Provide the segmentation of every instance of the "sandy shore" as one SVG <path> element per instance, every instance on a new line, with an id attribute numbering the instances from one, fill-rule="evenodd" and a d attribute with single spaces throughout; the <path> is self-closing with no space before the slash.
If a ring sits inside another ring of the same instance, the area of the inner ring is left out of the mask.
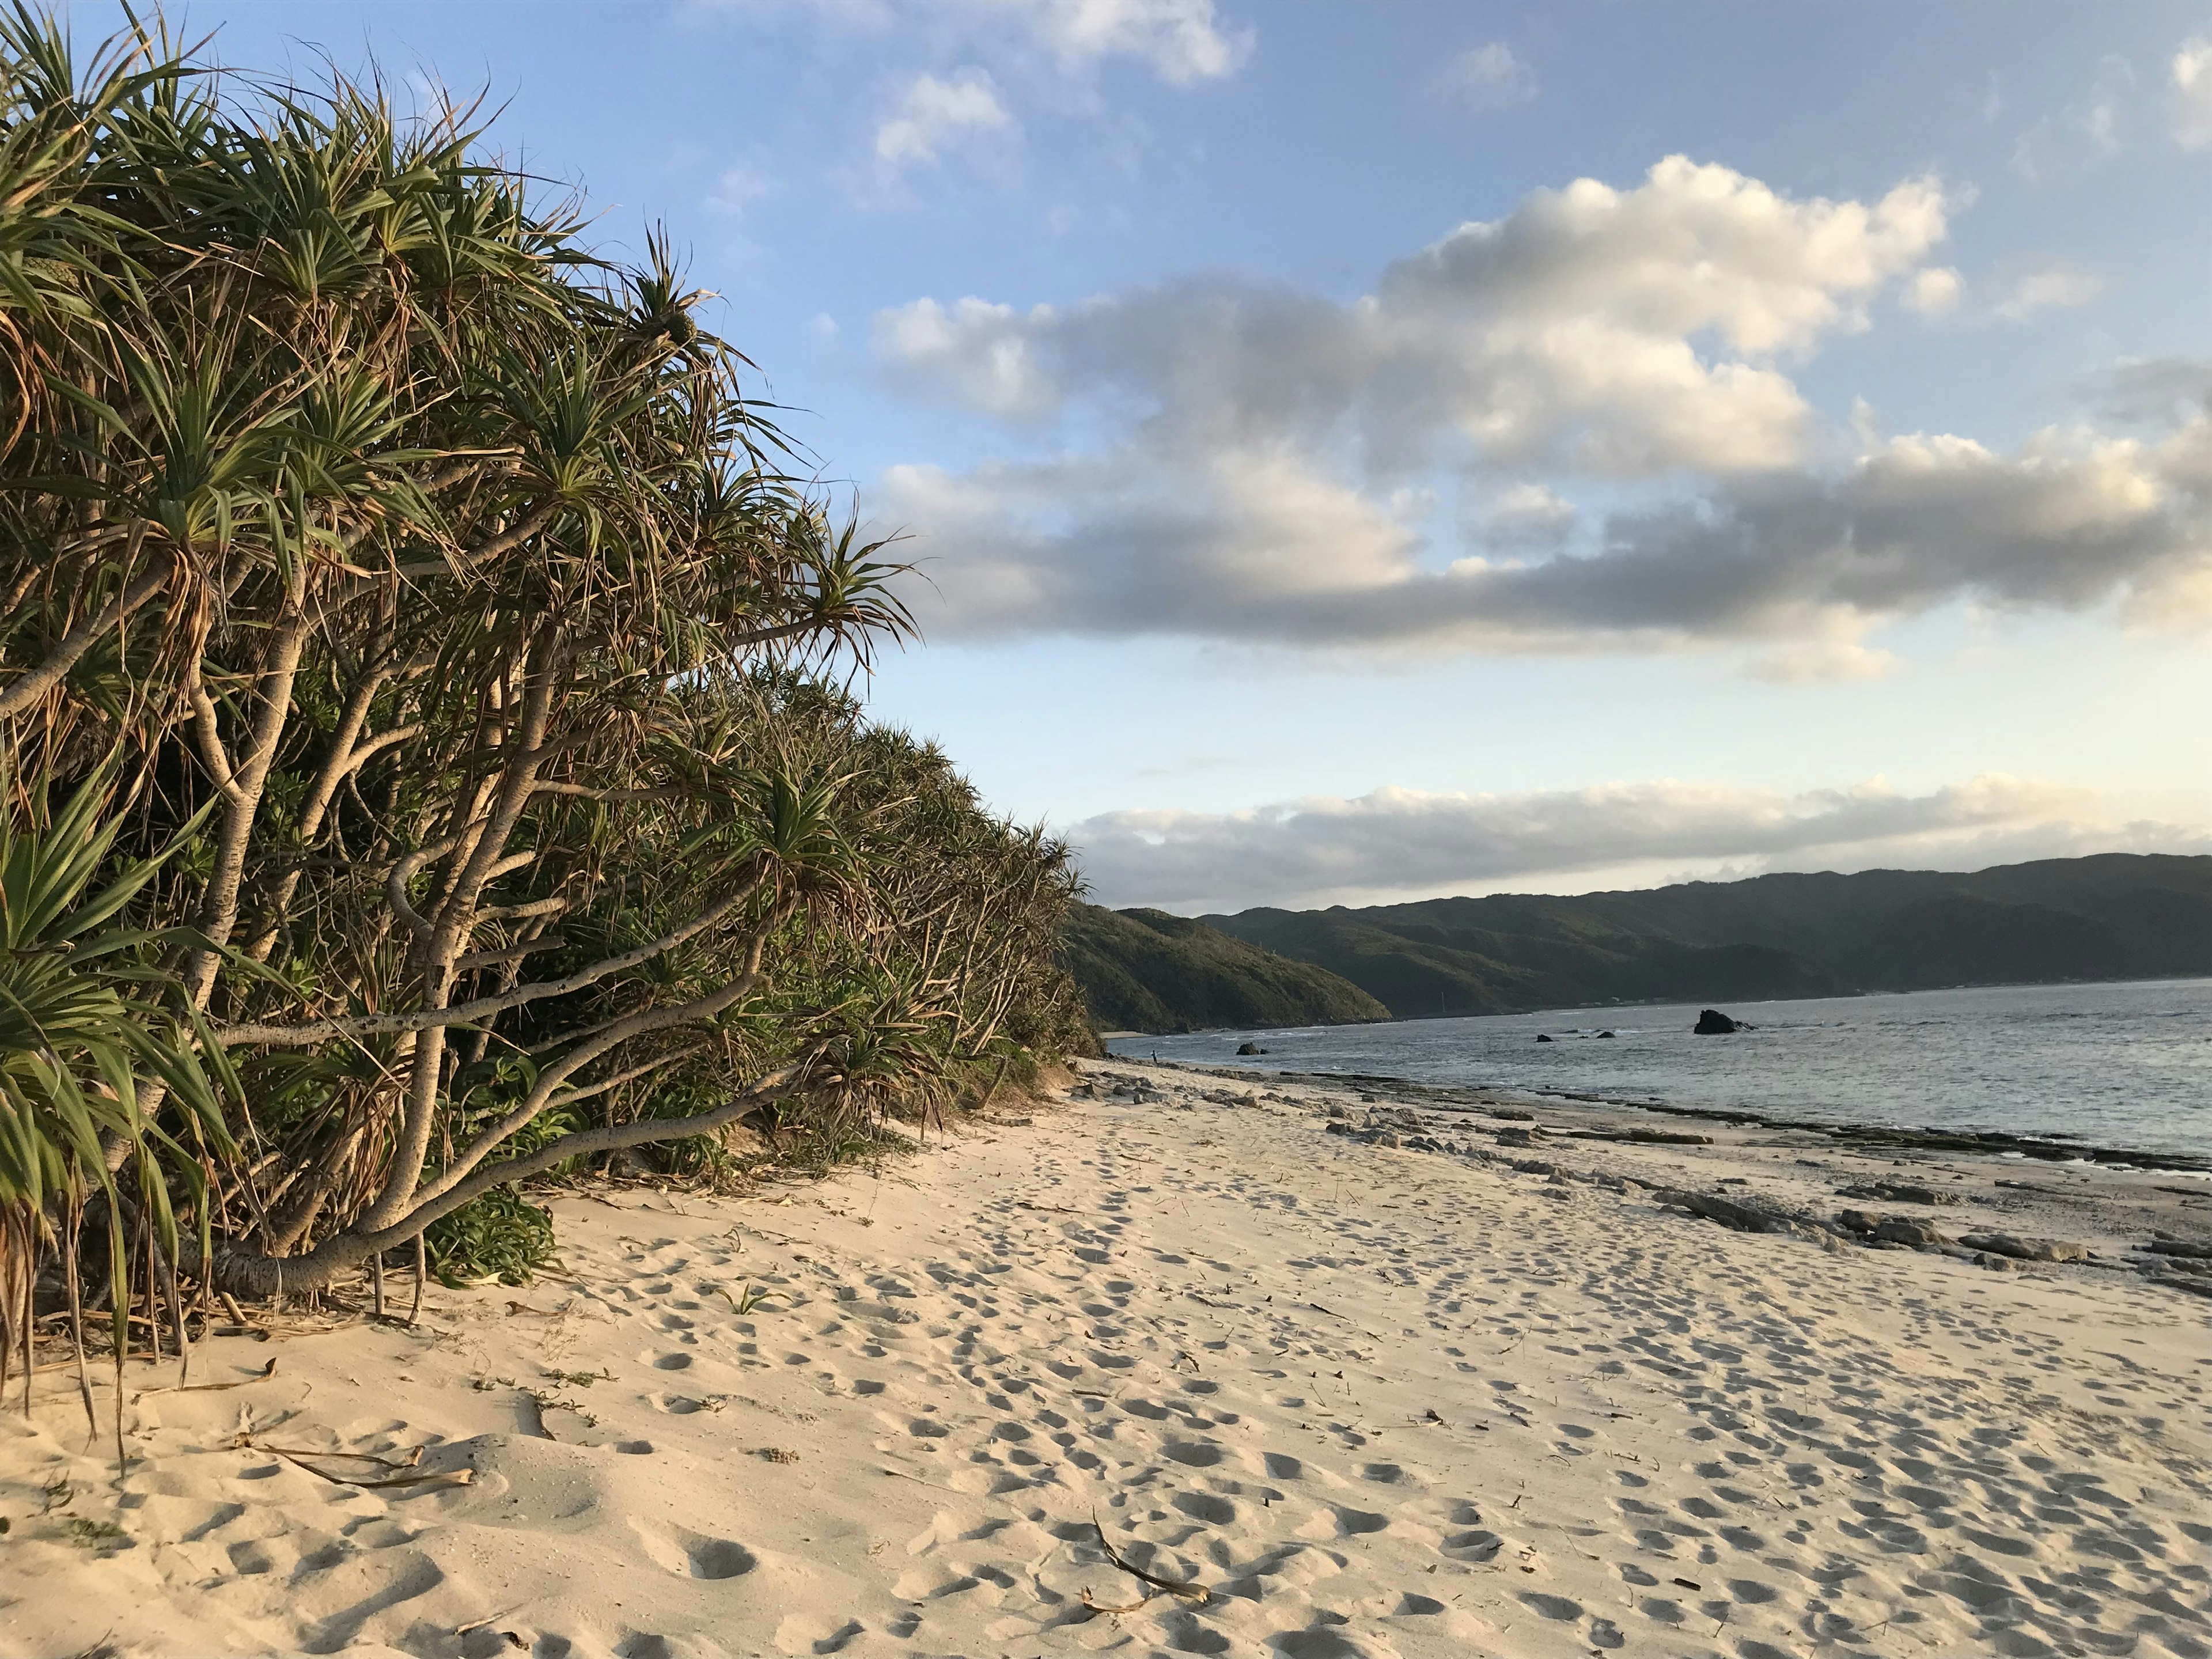
<path id="1" fill-rule="evenodd" d="M 132 1366 L 124 1424 L 136 1462 L 121 1489 L 64 1375 L 42 1376 L 35 1418 L 0 1417 L 0 1653 L 17 1656 L 325 1653 L 545 1656 L 1206 1654 L 1317 1659 L 1351 1656 L 2212 1654 L 2212 1305 L 2112 1264 L 2156 1232 L 2212 1242 L 2212 1200 L 2152 1177 L 1842 1149 L 1813 1138 L 1716 1124 L 1709 1145 L 1571 1139 L 1632 1124 L 1628 1115 L 1501 1098 L 1453 1113 L 1287 1079 L 1218 1077 L 1109 1061 L 1095 1098 L 1024 1108 L 888 1169 L 732 1201 L 632 1191 L 558 1202 L 566 1278 L 429 1296 L 420 1324 L 202 1344 L 191 1392 L 161 1392 L 175 1369 Z M 1957 1255 L 1730 1230 L 1663 1203 L 1668 1190 L 1725 1194 L 1784 1208 L 1929 1218 L 1947 1237 L 1997 1231 L 2085 1243 L 2100 1260 L 1996 1270 Z M 1940 1207 L 1845 1200 L 1841 1188 L 1877 1178 L 1943 1185 L 1962 1201 Z"/>

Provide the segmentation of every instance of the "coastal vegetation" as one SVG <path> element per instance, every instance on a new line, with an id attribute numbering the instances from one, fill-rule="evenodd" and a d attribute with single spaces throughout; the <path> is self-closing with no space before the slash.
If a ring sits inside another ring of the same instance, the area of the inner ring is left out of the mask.
<path id="1" fill-rule="evenodd" d="M 374 78 L 300 88 L 216 71 L 156 29 L 131 31 L 81 62 L 54 23 L 22 9 L 0 21 L 0 1347 L 26 1367 L 39 1338 L 104 1309 L 115 1346 L 176 1345 L 209 1296 L 315 1296 L 348 1285 L 380 1309 L 386 1265 L 526 1274 L 551 1248 L 544 1216 L 515 1183 L 627 1162 L 718 1177 L 760 1152 L 831 1159 L 867 1145 L 890 1115 L 926 1121 L 1091 1042 L 1054 942 L 1078 882 L 1061 844 L 989 815 L 940 752 L 870 721 L 846 687 L 913 626 L 891 584 L 902 567 L 808 487 L 738 349 L 718 337 L 663 233 L 626 264 L 585 241 L 586 212 L 491 155 L 467 109 L 404 118 Z"/>
<path id="2" fill-rule="evenodd" d="M 1877 871 L 1850 874 L 1790 874 L 1570 896 L 1508 895 L 1310 912 L 1262 908 L 1183 922 L 1327 972 L 1364 993 L 1400 1018 L 1509 1012 L 1619 1001 L 1747 1000 L 1984 984 L 2212 975 L 2212 857 L 2109 854 L 1996 867 L 1973 873 Z M 1093 1005 L 1133 1012 L 1157 1001 L 1156 1023 L 1126 1022 L 1148 1031 L 1310 1023 L 1304 1014 L 1277 1020 L 1213 1018 L 1238 994 L 1217 985 L 1188 999 L 1180 972 L 1152 973 L 1143 953 L 1125 951 L 1106 969 L 1097 962 L 1111 936 L 1085 911 L 1070 920 L 1069 939 L 1093 941 L 1068 957 Z M 1281 970 L 1271 963 L 1250 979 L 1250 994 L 1264 999 Z M 1216 951 L 1212 958 L 1228 970 L 1238 963 Z"/>

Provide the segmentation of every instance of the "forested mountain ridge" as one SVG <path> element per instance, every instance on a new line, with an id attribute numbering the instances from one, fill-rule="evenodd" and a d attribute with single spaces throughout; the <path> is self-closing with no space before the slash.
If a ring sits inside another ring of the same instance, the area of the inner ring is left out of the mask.
<path id="1" fill-rule="evenodd" d="M 1364 991 L 1323 969 L 1270 951 L 1185 918 L 1148 908 L 1121 911 L 1081 904 L 1071 909 L 1060 926 L 1061 958 L 1077 980 L 1096 1028 L 1163 1033 L 1225 1027 L 1253 1028 L 1386 1020 L 1391 1011 Z"/>
<path id="2" fill-rule="evenodd" d="M 1223 932 L 1329 969 L 1371 992 L 1401 1017 L 1503 1012 L 1620 1000 L 1757 999 L 1984 983 L 2212 974 L 2212 856 L 2106 854 L 2002 866 L 1970 873 L 1891 871 L 1797 874 L 1566 896 L 1505 895 L 1304 913 L 1264 908 L 1200 919 Z"/>
<path id="3" fill-rule="evenodd" d="M 1615 1001 L 1757 1000 L 1974 984 L 2212 975 L 2212 857 L 2115 854 L 2004 866 L 1970 873 L 1896 871 L 1778 875 L 1566 896 L 1508 894 L 1305 912 L 1265 908 L 1197 919 L 1206 928 L 1329 972 L 1370 994 L 1399 1018 L 1511 1012 Z M 1263 1023 L 1191 1018 L 1157 989 L 1164 1011 L 1192 1024 Z M 1083 963 L 1070 960 L 1090 992 Z"/>

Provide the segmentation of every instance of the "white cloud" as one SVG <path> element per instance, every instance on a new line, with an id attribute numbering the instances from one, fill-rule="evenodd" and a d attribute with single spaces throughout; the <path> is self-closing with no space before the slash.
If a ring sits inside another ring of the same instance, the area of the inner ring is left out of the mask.
<path id="1" fill-rule="evenodd" d="M 2127 146 L 2137 118 L 2138 81 L 2132 64 L 2124 57 L 2108 55 L 2101 61 L 2091 85 L 2053 117 L 2046 117 L 2019 133 L 2010 163 L 2012 169 L 2029 183 L 2039 182 L 2054 171 L 2078 170 L 2115 155 Z"/>
<path id="2" fill-rule="evenodd" d="M 1451 100 L 1477 111 L 1493 112 L 1533 102 L 1540 89 L 1534 70 L 1502 42 L 1492 42 L 1463 50 L 1450 59 L 1437 76 L 1437 88 Z"/>
<path id="3" fill-rule="evenodd" d="M 988 72 L 969 66 L 944 78 L 927 73 L 915 76 L 876 130 L 872 149 L 878 161 L 893 173 L 910 165 L 935 163 L 949 150 L 966 147 L 984 137 L 1013 134 L 1018 129 Z"/>
<path id="4" fill-rule="evenodd" d="M 1255 39 L 1252 29 L 1224 24 L 1212 0 L 705 0 L 700 9 L 750 20 L 772 20 L 797 12 L 838 33 L 882 37 L 912 34 L 941 49 L 1042 58 L 1065 76 L 1087 76 L 1105 59 L 1133 59 L 1170 84 L 1182 85 L 1232 76 L 1249 58 Z"/>
<path id="5" fill-rule="evenodd" d="M 1869 631 L 1951 602 L 2075 610 L 2117 603 L 2130 624 L 2183 626 L 2212 604 L 2212 419 L 2174 408 L 2165 434 L 2126 438 L 2053 428 L 2008 453 L 1948 434 L 1882 436 L 1866 414 L 1849 465 L 1837 441 L 1816 447 L 1808 410 L 1777 362 L 1864 325 L 1875 294 L 1919 289 L 1946 226 L 1942 191 L 1916 179 L 1871 203 L 1791 200 L 1729 170 L 1670 160 L 1626 192 L 1589 181 L 1533 196 L 1500 221 L 1467 226 L 1385 270 L 1369 295 L 1349 303 L 1233 278 L 1196 279 L 1028 311 L 978 299 L 916 301 L 874 319 L 878 360 L 911 389 L 963 403 L 1012 428 L 1028 453 L 955 474 L 918 462 L 890 470 L 877 504 L 885 518 L 914 532 L 944 608 L 925 598 L 935 633 L 1158 634 L 1305 647 L 1525 651 L 1749 647 L 1758 672 L 1783 678 L 1878 674 L 1892 665 Z M 2087 296 L 2087 275 L 2047 261 L 2007 268 L 1995 302 L 2015 316 Z M 1440 469 L 1459 469 L 1468 507 L 1437 531 L 1425 507 Z M 1614 483 L 1606 514 L 1577 514 L 1573 482 L 1589 475 Z"/>
<path id="6" fill-rule="evenodd" d="M 1902 300 L 1908 308 L 1929 318 L 1947 314 L 1958 307 L 1963 283 L 1957 270 L 1948 267 L 1928 267 L 1917 272 L 1903 287 Z"/>
<path id="7" fill-rule="evenodd" d="M 2212 143 L 2212 39 L 2195 38 L 2186 42 L 2174 54 L 2168 65 L 2174 109 L 2173 129 L 2175 138 L 2185 148 L 2197 149 Z"/>
<path id="8" fill-rule="evenodd" d="M 1249 30 L 1224 29 L 1212 0 L 969 0 L 975 11 L 1017 18 L 1031 29 L 1066 70 L 1084 70 L 1107 57 L 1126 56 L 1147 64 L 1161 79 L 1176 85 L 1224 77 L 1237 71 L 1249 55 L 1254 38 Z"/>
<path id="9" fill-rule="evenodd" d="M 1918 795 L 1903 794 L 1880 781 L 1799 794 L 1669 780 L 1522 794 L 1444 794 L 1385 787 L 1356 799 L 1315 798 L 1228 814 L 1132 810 L 1103 814 L 1074 825 L 1069 834 L 1100 902 L 1152 905 L 1189 912 L 1269 903 L 1297 906 L 1527 888 L 1576 890 L 1599 884 L 1595 875 L 1691 866 L 1747 873 L 1771 868 L 1978 867 L 2011 857 L 2059 855 L 2092 850 L 2212 851 L 2203 828 L 2112 822 L 2095 794 L 2042 781 L 1990 775 Z"/>
<path id="10" fill-rule="evenodd" d="M 1999 320 L 2024 322 L 2044 310 L 2084 306 L 2095 299 L 2103 289 L 2101 277 L 2062 259 L 2050 258 L 2021 261 L 1998 271 L 1996 279 L 1999 292 L 1989 306 L 1990 313 Z"/>
<path id="11" fill-rule="evenodd" d="M 1590 179 L 1533 194 L 1503 220 L 1468 224 L 1383 272 L 1374 293 L 1349 305 L 1237 279 L 1194 280 L 1025 313 L 972 299 L 949 307 L 927 299 L 880 318 L 877 338 L 890 368 L 910 385 L 967 398 L 994 413 L 1036 421 L 1079 404 L 1133 416 L 1138 434 L 1164 456 L 1353 438 L 1377 471 L 1417 467 L 1449 449 L 1488 466 L 1552 460 L 1595 472 L 1634 477 L 1684 466 L 1724 471 L 1788 465 L 1802 453 L 1808 410 L 1774 360 L 1808 350 L 1827 334 L 1864 328 L 1868 300 L 1884 285 L 1911 274 L 1946 233 L 1945 193 L 1933 179 L 1907 179 L 1876 203 L 1794 200 L 1732 170 L 1670 157 L 1627 191 Z"/>
<path id="12" fill-rule="evenodd" d="M 2088 305 L 2103 292 L 2104 281 L 2098 274 L 2065 259 L 2045 254 L 2014 254 L 1999 260 L 1991 269 L 1970 281 L 1952 267 L 1927 267 L 1917 271 L 1903 286 L 1899 298 L 1906 307 L 1931 319 L 1954 315 L 1975 324 L 2026 322 L 2043 312 Z"/>
<path id="13" fill-rule="evenodd" d="M 727 167 L 720 174 L 704 202 L 708 211 L 722 217 L 738 217 L 753 204 L 774 194 L 777 187 L 775 180 L 760 167 L 751 163 L 740 161 Z"/>

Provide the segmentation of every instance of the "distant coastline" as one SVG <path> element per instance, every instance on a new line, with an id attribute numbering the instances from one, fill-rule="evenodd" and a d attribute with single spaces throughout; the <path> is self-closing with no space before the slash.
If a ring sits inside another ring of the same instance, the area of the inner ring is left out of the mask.
<path id="1" fill-rule="evenodd" d="M 1454 1012 L 1443 1014 L 1414 1013 L 1364 1021 L 1312 1022 L 1302 1026 L 1204 1025 L 1177 1033 L 1114 1030 L 1097 1033 L 1102 1042 L 1173 1036 L 1261 1036 L 1271 1032 L 1350 1024 L 1396 1025 L 1459 1019 L 1591 1012 L 1601 1009 L 1625 1011 L 1680 1006 L 1680 999 L 1654 997 L 1628 1000 L 1562 1004 L 1552 1006 L 1503 1010 L 1495 1014 Z M 1926 987 L 1908 993 L 1875 988 L 1849 988 L 1820 999 L 1765 998 L 1757 999 L 1717 998 L 1712 1000 L 1752 1005 L 1804 1000 L 1838 1000 L 1933 992 L 1968 992 L 1984 990 L 2027 990 L 2074 987 L 2182 984 L 2212 980 L 2212 973 L 2109 977 L 1999 980 Z"/>
<path id="2" fill-rule="evenodd" d="M 1695 1036 L 1698 1005 L 1564 1009 L 1355 1028 L 1309 1027 L 1267 1032 L 1225 1031 L 1117 1040 L 1115 1054 L 1240 1070 L 1403 1081 L 1412 1087 L 1498 1089 L 1749 1123 L 1786 1124 L 1881 1141 L 2027 1158 L 2084 1157 L 2094 1162 L 2148 1160 L 2160 1168 L 2205 1170 L 2212 1134 L 2212 975 L 1980 987 L 1724 1005 L 1756 1029 L 1734 1036 Z M 1240 1040 L 1254 1040 L 1260 1054 L 1238 1059 Z"/>
<path id="3" fill-rule="evenodd" d="M 1504 895 L 1306 912 L 1264 908 L 1191 919 L 1153 910 L 1079 907 L 1063 934 L 1063 958 L 1083 989 L 1096 1028 L 1168 1035 L 1207 1029 L 1261 1030 L 1600 1008 L 1835 997 L 1938 989 L 2111 983 L 2212 975 L 2212 856 L 2106 854 L 2002 866 L 1970 873 L 1879 871 L 1848 874 L 1784 875 L 1571 896 Z"/>

